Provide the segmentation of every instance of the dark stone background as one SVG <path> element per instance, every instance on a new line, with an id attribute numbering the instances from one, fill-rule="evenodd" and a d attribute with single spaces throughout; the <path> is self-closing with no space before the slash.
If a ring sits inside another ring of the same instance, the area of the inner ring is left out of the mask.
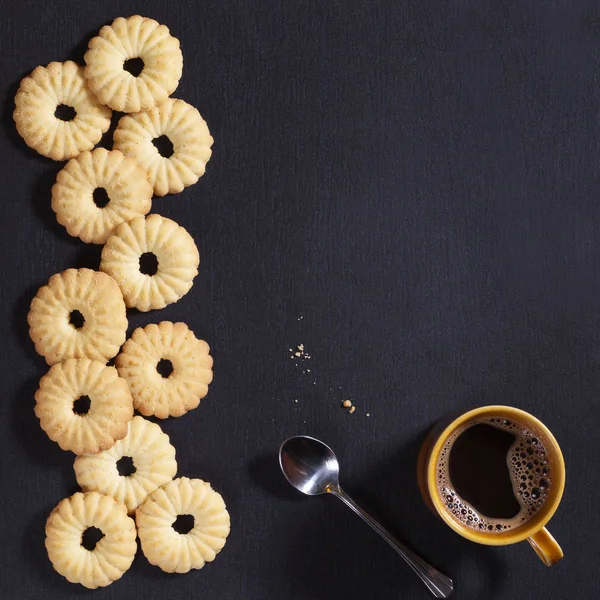
<path id="1" fill-rule="evenodd" d="M 97 267 L 100 249 L 67 236 L 50 210 L 50 189 L 60 165 L 28 151 L 12 125 L 13 98 L 21 78 L 37 65 L 69 58 L 80 60 L 91 35 L 114 17 L 139 12 L 165 23 L 181 41 L 186 62 L 177 95 L 200 109 L 216 140 L 206 176 L 179 195 L 154 200 L 154 210 L 183 224 L 196 239 L 202 255 L 201 274 L 184 300 L 158 313 L 131 315 L 131 328 L 165 319 L 185 321 L 212 345 L 216 366 L 214 386 L 198 410 L 163 424 L 177 449 L 180 474 L 208 479 L 224 495 L 232 515 L 232 532 L 224 552 L 206 569 L 183 576 L 165 575 L 139 555 L 129 573 L 94 598 L 286 600 L 428 598 L 425 588 L 386 544 L 333 498 L 307 499 L 288 488 L 277 469 L 276 450 L 284 437 L 303 432 L 324 438 L 340 454 L 344 487 L 403 539 L 456 581 L 455 598 L 591 598 L 598 594 L 599 523 L 600 201 L 600 6 L 573 0 L 413 0 L 268 2 L 227 0 L 53 2 L 1 1 L 0 62 L 3 120 L 0 154 L 1 203 L 0 340 L 2 399 L 0 406 L 0 596 L 11 600 L 89 598 L 92 594 L 55 575 L 44 550 L 44 521 L 55 503 L 76 490 L 71 457 L 43 434 L 33 413 L 33 393 L 46 367 L 27 337 L 26 315 L 32 295 L 54 273 L 75 266 Z M 554 431 L 564 450 L 568 471 L 565 499 L 549 526 L 567 554 L 561 565 L 546 570 L 526 543 L 498 549 L 478 546 L 458 537 L 427 512 L 415 487 L 415 457 L 425 431 L 444 413 L 489 403 L 508 403 L 533 412 Z M 301 342 L 313 358 L 297 367 L 287 349 Z M 339 406 L 346 397 L 356 402 L 356 413 L 348 416 Z"/>

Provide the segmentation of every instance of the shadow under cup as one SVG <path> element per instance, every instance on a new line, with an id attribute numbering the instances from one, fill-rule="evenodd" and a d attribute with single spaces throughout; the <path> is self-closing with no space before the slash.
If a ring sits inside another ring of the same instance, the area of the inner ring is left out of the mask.
<path id="1" fill-rule="evenodd" d="M 441 421 L 430 431 L 421 448 L 418 459 L 417 469 L 418 481 L 422 496 L 429 508 L 454 530 L 462 536 L 477 543 L 488 545 L 506 545 L 528 540 L 538 555 L 548 567 L 564 557 L 561 548 L 544 526 L 550 519 L 556 510 L 562 497 L 565 483 L 565 468 L 563 456 L 557 441 L 547 427 L 527 412 L 509 406 L 486 406 L 472 410 L 457 417 Z M 550 468 L 551 485 L 544 502 L 533 514 L 522 523 L 511 528 L 498 532 L 476 529 L 462 522 L 447 509 L 445 500 L 441 496 L 438 481 L 438 470 L 442 452 L 448 441 L 459 431 L 463 432 L 471 426 L 492 418 L 508 419 L 517 424 L 520 429 L 532 431 L 538 436 L 545 447 L 548 464 Z"/>

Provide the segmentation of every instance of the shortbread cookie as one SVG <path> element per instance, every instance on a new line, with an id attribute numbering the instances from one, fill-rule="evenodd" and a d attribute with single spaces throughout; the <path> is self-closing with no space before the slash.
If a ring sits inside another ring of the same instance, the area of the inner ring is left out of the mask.
<path id="1" fill-rule="evenodd" d="M 47 519 L 45 543 L 49 558 L 55 570 L 72 583 L 78 583 L 90 589 L 106 586 L 119 579 L 132 564 L 137 549 L 135 521 L 127 515 L 126 507 L 110 497 L 95 492 L 85 493 L 79 492 L 59 502 Z M 90 551 L 82 545 L 85 532 L 91 528 L 96 528 L 102 532 L 102 537 Z"/>
<path id="2" fill-rule="evenodd" d="M 210 347 L 205 341 L 197 339 L 189 328 L 183 323 L 163 322 L 136 329 L 123 347 L 115 362 L 120 375 L 128 382 L 133 398 L 135 409 L 144 415 L 152 415 L 162 419 L 181 415 L 197 407 L 208 392 L 208 387 L 213 377 L 213 360 L 209 353 Z M 160 361 L 169 361 L 172 371 L 166 378 L 157 371 Z"/>
<path id="3" fill-rule="evenodd" d="M 105 362 L 117 354 L 126 337 L 127 322 L 125 305 L 122 294 L 116 282 L 105 273 L 84 269 L 69 269 L 50 278 L 48 284 L 39 289 L 31 304 L 28 316 L 29 332 L 38 353 L 45 357 L 47 363 L 51 365 L 69 358 L 90 358 Z M 83 324 L 70 322 L 76 317 L 83 320 Z"/>
<path id="4" fill-rule="evenodd" d="M 196 183 L 205 171 L 206 164 L 211 157 L 213 140 L 206 123 L 196 108 L 179 99 L 170 98 L 162 104 L 147 112 L 124 116 L 120 120 L 114 134 L 114 148 L 136 159 L 148 173 L 156 196 L 163 196 L 169 193 L 179 193 L 186 187 Z M 172 154 L 163 156 L 153 142 L 166 136 L 172 145 Z"/>
<path id="5" fill-rule="evenodd" d="M 143 552 L 149 562 L 167 572 L 185 573 L 193 569 L 199 569 L 215 559 L 217 553 L 223 548 L 230 529 L 230 518 L 221 495 L 214 491 L 209 484 L 201 480 L 182 477 L 171 482 L 151 494 L 148 498 L 136 511 L 136 523 Z M 186 534 L 178 532 L 172 527 L 179 515 L 191 515 L 194 520 L 193 528 Z"/>
<path id="6" fill-rule="evenodd" d="M 62 63 L 52 62 L 46 67 L 38 67 L 28 76 L 22 80 L 15 98 L 15 109 L 13 115 L 18 132 L 28 145 L 41 154 L 57 161 L 67 160 L 76 156 L 84 151 L 91 150 L 100 140 L 104 132 L 110 128 L 111 110 L 99 103 L 86 84 L 82 67 L 71 61 Z M 70 120 L 63 120 L 55 115 L 58 106 L 72 107 L 76 115 Z"/>
<path id="7" fill-rule="evenodd" d="M 35 395 L 35 414 L 40 420 L 41 427 L 53 441 L 57 442 L 63 450 L 69 450 L 78 455 L 88 453 L 93 454 L 111 448 L 117 440 L 124 438 L 133 415 L 133 407 L 132 398 L 126 381 L 118 376 L 117 370 L 98 361 L 87 359 L 69 359 L 51 367 L 47 374 L 43 376 Z"/>
<path id="8" fill-rule="evenodd" d="M 98 35 L 91 40 L 84 58 L 86 63 L 85 74 L 90 88 L 96 95 L 101 103 L 109 106 L 115 110 L 128 113 L 148 110 L 165 101 L 176 88 L 182 75 L 183 59 L 179 41 L 170 35 L 169 29 L 152 19 L 137 15 L 127 18 L 119 17 L 109 25 L 102 27 Z M 124 69 L 124 63 L 130 59 L 138 59 L 143 60 L 143 70 L 136 76 Z"/>
<path id="9" fill-rule="evenodd" d="M 92 455 L 79 456 L 75 459 L 74 468 L 77 480 L 83 491 L 96 491 L 108 495 L 125 504 L 129 513 L 133 512 L 146 498 L 151 493 L 171 480 L 175 475 L 178 467 L 175 458 L 175 448 L 170 444 L 168 435 L 162 432 L 160 426 L 139 416 L 134 416 L 129 424 L 127 435 L 108 450 Z M 124 456 L 132 459 L 135 472 L 128 476 L 119 475 L 117 462 Z"/>
<path id="10" fill-rule="evenodd" d="M 120 287 L 127 306 L 144 312 L 154 309 L 160 309 L 177 301 L 191 289 L 194 277 L 198 274 L 199 254 L 193 239 L 185 229 L 173 221 L 155 213 L 146 218 L 138 217 L 117 227 L 114 233 L 108 240 L 102 251 L 100 269 L 115 279 Z M 156 273 L 146 274 L 140 270 L 140 258 L 147 254 L 153 254 L 157 262 Z"/>
<path id="11" fill-rule="evenodd" d="M 153 189 L 143 168 L 133 159 L 125 156 L 117 150 L 109 151 L 101 147 L 89 152 L 85 152 L 73 159 L 58 173 L 57 180 L 52 189 L 52 208 L 56 214 L 58 222 L 66 228 L 69 234 L 87 243 L 103 244 L 118 225 L 137 216 L 145 216 L 151 209 Z M 97 189 L 104 189 L 109 202 L 103 206 L 99 206 L 96 202 L 94 194 Z"/>

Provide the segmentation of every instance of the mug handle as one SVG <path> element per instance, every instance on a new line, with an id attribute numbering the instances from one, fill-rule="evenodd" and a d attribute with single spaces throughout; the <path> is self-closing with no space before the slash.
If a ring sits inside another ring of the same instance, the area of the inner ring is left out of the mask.
<path id="1" fill-rule="evenodd" d="M 530 544 L 536 553 L 546 566 L 551 566 L 563 558 L 564 554 L 560 546 L 555 539 L 545 527 L 543 527 L 526 540 L 530 543 Z"/>

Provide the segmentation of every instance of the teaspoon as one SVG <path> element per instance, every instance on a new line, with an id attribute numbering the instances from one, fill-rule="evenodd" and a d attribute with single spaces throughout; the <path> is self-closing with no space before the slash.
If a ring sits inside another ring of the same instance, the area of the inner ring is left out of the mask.
<path id="1" fill-rule="evenodd" d="M 304 494 L 311 496 L 329 493 L 337 497 L 374 529 L 402 557 L 421 579 L 436 598 L 446 598 L 453 592 L 453 581 L 435 569 L 393 537 L 390 533 L 353 501 L 342 489 L 339 484 L 339 463 L 332 449 L 322 442 L 314 438 L 306 436 L 297 436 L 288 439 L 281 445 L 279 455 L 280 466 L 284 475 L 290 484 Z"/>

